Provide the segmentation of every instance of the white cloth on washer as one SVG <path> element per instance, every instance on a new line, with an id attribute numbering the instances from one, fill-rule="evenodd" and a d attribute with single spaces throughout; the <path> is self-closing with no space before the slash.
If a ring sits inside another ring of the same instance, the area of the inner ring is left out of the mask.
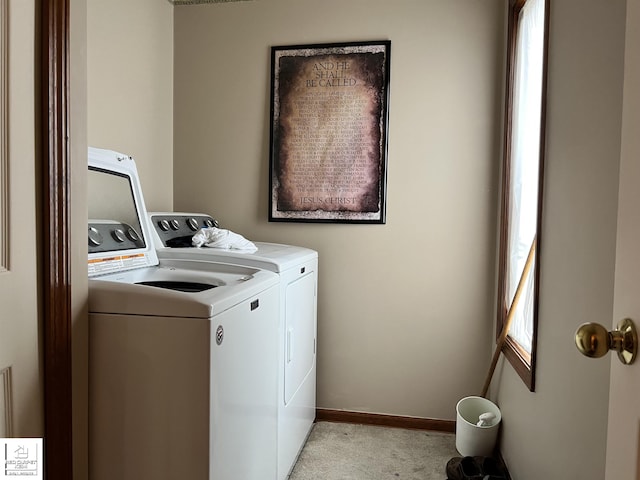
<path id="1" fill-rule="evenodd" d="M 206 247 L 224 249 L 231 249 L 246 252 L 253 252 L 257 251 L 257 247 L 250 241 L 241 235 L 225 229 L 221 229 L 214 227 L 203 228 L 192 237 L 192 244 L 196 247 Z"/>

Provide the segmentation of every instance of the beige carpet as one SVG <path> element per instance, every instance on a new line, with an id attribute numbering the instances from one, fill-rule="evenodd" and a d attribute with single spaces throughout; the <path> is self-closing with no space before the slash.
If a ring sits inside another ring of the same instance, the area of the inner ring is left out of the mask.
<path id="1" fill-rule="evenodd" d="M 290 476 L 290 480 L 380 480 L 384 479 L 419 480 L 446 480 L 445 466 L 448 460 L 455 456 L 459 456 L 455 448 L 455 435 L 443 433 L 383 427 L 324 422 L 317 422 L 314 427 Z"/>

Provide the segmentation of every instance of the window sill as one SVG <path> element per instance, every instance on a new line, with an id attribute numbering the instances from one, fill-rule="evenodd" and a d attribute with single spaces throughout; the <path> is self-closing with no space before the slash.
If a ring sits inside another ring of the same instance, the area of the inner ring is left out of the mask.
<path id="1" fill-rule="evenodd" d="M 502 351 L 506 358 L 511 364 L 522 380 L 531 392 L 535 392 L 535 376 L 534 371 L 532 368 L 532 355 L 522 349 L 511 337 L 507 337 L 504 345 Z"/>

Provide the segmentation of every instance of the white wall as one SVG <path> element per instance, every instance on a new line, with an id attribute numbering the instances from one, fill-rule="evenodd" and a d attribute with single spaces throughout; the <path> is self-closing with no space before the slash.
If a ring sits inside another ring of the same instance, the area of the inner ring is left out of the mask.
<path id="1" fill-rule="evenodd" d="M 87 48 L 87 0 L 70 0 L 70 147 L 72 167 L 71 186 L 71 237 L 73 245 L 85 245 L 87 232 L 87 203 L 78 199 L 85 199 L 87 194 Z M 73 472 L 74 480 L 84 480 L 88 478 L 88 334 L 87 307 L 88 284 L 87 271 L 87 251 L 83 248 L 71 248 L 69 252 L 71 260 L 72 357 L 72 397 L 73 415 L 72 420 L 73 450 Z"/>
<path id="2" fill-rule="evenodd" d="M 574 346 L 574 332 L 582 322 L 596 322 L 606 325 L 612 324 L 614 266 L 615 262 L 618 172 L 619 168 L 625 16 L 625 0 L 566 0 L 551 3 L 546 156 L 544 206 L 540 253 L 541 257 L 537 384 L 535 393 L 529 393 L 510 366 L 505 366 L 495 385 L 503 417 L 501 450 L 515 479 L 522 480 L 559 479 L 601 480 L 604 476 L 610 358 L 595 360 L 583 357 Z"/>
<path id="3" fill-rule="evenodd" d="M 272 0 L 175 7 L 174 209 L 211 212 L 226 226 L 252 239 L 304 245 L 319 250 L 318 351 L 318 407 L 454 420 L 456 402 L 463 396 L 480 393 L 489 358 L 494 306 L 494 262 L 503 63 L 505 3 L 501 0 L 472 2 L 462 0 L 340 1 Z M 270 46 L 277 45 L 391 39 L 387 225 L 357 225 L 267 223 L 268 205 Z"/>
<path id="4" fill-rule="evenodd" d="M 165 0 L 87 0 L 88 116 L 88 139 L 91 146 L 116 150 L 133 156 L 137 163 L 147 206 L 151 209 L 170 209 L 172 202 L 173 146 L 173 6 Z"/>

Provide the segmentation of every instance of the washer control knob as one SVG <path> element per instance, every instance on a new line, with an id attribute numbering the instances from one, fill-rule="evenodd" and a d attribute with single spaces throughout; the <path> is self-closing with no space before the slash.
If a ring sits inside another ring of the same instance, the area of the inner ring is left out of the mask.
<path id="1" fill-rule="evenodd" d="M 168 231 L 170 227 L 169 228 L 169 224 L 167 220 L 163 219 L 163 220 L 158 221 L 158 225 L 161 230 L 164 231 Z"/>
<path id="2" fill-rule="evenodd" d="M 192 231 L 197 231 L 199 227 L 198 221 L 196 220 L 197 219 L 192 217 L 187 220 L 187 224 Z"/>
<path id="3" fill-rule="evenodd" d="M 88 232 L 88 245 L 94 247 L 101 245 L 103 241 L 103 237 L 97 229 L 93 227 L 89 227 Z"/>
<path id="4" fill-rule="evenodd" d="M 111 234 L 114 239 L 115 240 L 120 243 L 123 243 L 126 239 L 124 232 L 122 229 L 117 228 L 112 231 Z"/>
<path id="5" fill-rule="evenodd" d="M 140 239 L 140 238 L 137 232 L 131 227 L 127 230 L 127 236 L 131 241 L 136 242 Z"/>
<path id="6" fill-rule="evenodd" d="M 210 218 L 206 218 L 204 222 L 207 227 L 218 227 L 219 224 L 218 223 L 215 219 Z"/>
<path id="7" fill-rule="evenodd" d="M 178 221 L 177 219 L 173 219 L 170 221 L 170 225 L 171 229 L 176 231 L 178 230 L 180 226 Z"/>

